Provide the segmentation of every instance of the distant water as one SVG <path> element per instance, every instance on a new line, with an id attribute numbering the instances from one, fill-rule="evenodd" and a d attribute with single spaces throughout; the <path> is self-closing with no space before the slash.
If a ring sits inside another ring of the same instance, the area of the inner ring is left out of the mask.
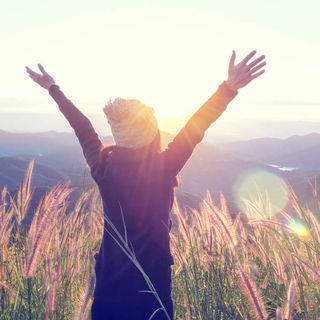
<path id="1" fill-rule="evenodd" d="M 297 167 L 293 167 L 281 166 L 272 164 L 268 164 L 269 166 L 277 169 L 281 171 L 293 171 L 298 169 Z"/>

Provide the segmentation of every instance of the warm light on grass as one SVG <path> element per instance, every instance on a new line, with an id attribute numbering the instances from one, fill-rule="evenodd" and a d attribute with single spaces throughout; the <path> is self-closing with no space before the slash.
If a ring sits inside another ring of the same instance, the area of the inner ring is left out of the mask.
<path id="1" fill-rule="evenodd" d="M 284 180 L 277 175 L 261 170 L 249 170 L 240 176 L 234 186 L 234 197 L 239 209 L 247 215 L 249 219 L 266 218 L 270 218 L 274 216 L 279 212 L 286 207 L 289 199 L 289 192 L 288 187 Z"/>
<path id="2" fill-rule="evenodd" d="M 292 231 L 300 237 L 304 238 L 308 237 L 309 233 L 308 229 L 305 226 L 302 222 L 296 219 L 291 219 L 289 223 L 289 227 L 290 227 Z"/>

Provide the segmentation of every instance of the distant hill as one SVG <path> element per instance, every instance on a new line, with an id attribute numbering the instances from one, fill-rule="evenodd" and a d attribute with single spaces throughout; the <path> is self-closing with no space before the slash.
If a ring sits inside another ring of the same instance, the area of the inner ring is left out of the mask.
<path id="1" fill-rule="evenodd" d="M 74 133 L 64 133 L 52 131 L 40 133 L 13 133 L 0 130 L 0 156 L 18 156 L 26 158 L 35 158 L 41 163 L 55 166 L 62 168 L 84 166 L 84 159 L 77 138 Z M 107 136 L 102 138 L 103 142 L 107 144 L 112 143 L 112 136 Z"/>
<path id="2" fill-rule="evenodd" d="M 320 143 L 312 146 L 305 147 L 300 150 L 295 151 L 281 155 L 276 155 L 270 158 L 270 162 L 277 164 L 281 164 L 283 166 L 299 168 L 300 170 L 307 171 L 320 171 Z"/>
<path id="3" fill-rule="evenodd" d="M 9 190 L 14 190 L 18 188 L 20 181 L 24 178 L 27 168 L 29 164 L 28 160 L 11 157 L 0 157 L 0 190 L 6 185 Z M 60 181 L 67 181 L 69 178 L 61 173 L 54 169 L 40 164 L 36 162 L 35 165 L 32 180 L 32 185 L 38 187 L 50 187 L 54 185 Z"/>
<path id="4" fill-rule="evenodd" d="M 206 134 L 205 140 L 215 142 L 227 142 L 239 140 L 259 138 L 268 136 L 279 138 L 286 138 L 296 134 L 305 135 L 311 132 L 316 132 L 320 133 L 320 123 L 307 121 L 275 121 L 264 120 L 261 117 L 252 119 L 233 120 L 227 117 L 223 117 L 212 126 Z M 48 127 L 58 132 L 71 132 L 69 124 L 61 113 L 53 105 L 54 112 L 49 114 L 38 112 L 14 112 L 0 110 L 0 128 L 8 131 L 41 132 L 46 131 Z M 106 120 L 105 116 L 102 111 L 94 114 L 86 113 L 86 115 L 91 121 L 98 132 L 103 135 L 110 135 L 111 132 Z M 166 128 L 171 132 L 177 132 L 184 124 L 188 119 L 179 117 L 179 121 L 172 121 L 172 117 L 168 118 L 162 118 L 158 118 L 160 126 Z M 270 111 L 268 107 L 259 105 L 262 107 Z M 168 122 L 173 122 L 173 125 L 168 125 Z M 194 111 L 196 111 L 197 106 L 194 106 Z M 29 109 L 26 106 L 25 110 Z"/>
<path id="5" fill-rule="evenodd" d="M 312 133 L 302 136 L 293 136 L 287 139 L 264 138 L 230 143 L 220 146 L 224 151 L 242 159 L 248 161 L 254 161 L 263 164 L 273 164 L 285 168 L 296 168 L 291 171 L 282 171 L 278 170 L 277 174 L 283 178 L 291 185 L 298 196 L 306 203 L 312 205 L 313 202 L 311 190 L 316 184 L 319 193 L 320 165 L 320 134 L 316 133 Z"/>
<path id="6" fill-rule="evenodd" d="M 277 174 L 279 171 L 276 169 L 256 162 L 240 159 L 229 154 L 223 150 L 207 144 L 199 144 L 190 159 L 182 170 L 180 175 L 181 179 L 182 189 L 187 192 L 198 196 L 202 198 L 208 189 L 214 198 L 218 198 L 220 193 L 222 193 L 227 197 L 229 201 L 232 201 L 232 197 L 233 187 L 236 181 L 244 171 L 255 169 L 256 170 L 262 170 Z"/>
<path id="7" fill-rule="evenodd" d="M 242 159 L 268 164 L 274 164 L 282 166 L 288 166 L 297 167 L 302 170 L 309 170 L 320 169 L 320 134 L 316 133 L 312 133 L 304 136 L 293 136 L 287 139 L 265 138 L 246 141 L 241 141 L 227 144 L 222 146 L 222 149 L 227 152 Z"/>
<path id="8" fill-rule="evenodd" d="M 37 133 L 17 133 L 7 132 L 0 129 L 0 156 L 10 156 L 20 154 L 28 154 L 37 155 L 43 153 L 48 153 L 53 152 L 60 149 L 64 147 L 70 147 L 76 143 L 76 138 L 73 134 L 67 133 L 60 133 L 52 131 L 39 134 Z"/>

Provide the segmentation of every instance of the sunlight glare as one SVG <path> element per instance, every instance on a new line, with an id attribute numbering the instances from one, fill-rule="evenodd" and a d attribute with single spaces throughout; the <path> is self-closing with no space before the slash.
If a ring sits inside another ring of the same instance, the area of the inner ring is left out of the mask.
<path id="1" fill-rule="evenodd" d="M 271 218 L 281 210 L 285 208 L 289 199 L 289 193 L 288 186 L 282 178 L 269 172 L 262 170 L 248 170 L 239 176 L 234 186 L 234 198 L 239 209 L 247 215 L 249 219 Z"/>
<path id="2" fill-rule="evenodd" d="M 308 230 L 302 223 L 302 222 L 296 219 L 291 219 L 289 223 L 289 226 L 293 232 L 297 234 L 300 237 L 305 238 L 309 235 L 309 231 Z"/>

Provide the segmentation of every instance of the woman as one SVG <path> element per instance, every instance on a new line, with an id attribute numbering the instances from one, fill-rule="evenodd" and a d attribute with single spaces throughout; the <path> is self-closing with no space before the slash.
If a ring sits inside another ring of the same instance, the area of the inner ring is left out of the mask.
<path id="1" fill-rule="evenodd" d="M 264 55 L 250 62 L 256 52 L 252 51 L 236 66 L 234 50 L 229 63 L 228 78 L 192 117 L 165 150 L 161 152 L 160 135 L 152 108 L 144 105 L 139 100 L 127 100 L 118 98 L 106 105 L 104 111 L 111 128 L 115 142 L 114 146 L 104 147 L 89 121 L 64 95 L 50 75 L 39 64 L 40 74 L 27 67 L 27 71 L 31 78 L 43 88 L 47 89 L 74 130 L 78 138 L 93 178 L 97 184 L 103 201 L 104 214 L 107 220 L 102 242 L 95 266 L 96 284 L 92 309 L 92 319 L 124 320 L 131 319 L 147 320 L 154 313 L 153 319 L 173 319 L 173 305 L 171 297 L 171 267 L 173 263 L 169 245 L 169 214 L 172 207 L 177 175 L 191 155 L 195 146 L 201 141 L 207 128 L 223 113 L 229 103 L 236 95 L 238 89 L 245 86 L 264 72 Z M 142 268 L 151 281 L 164 308 L 160 308 L 160 304 L 155 295 L 151 293 L 144 277 L 132 261 L 119 246 L 119 237 L 125 239 Z M 112 229 L 111 224 L 117 229 L 118 234 Z"/>

